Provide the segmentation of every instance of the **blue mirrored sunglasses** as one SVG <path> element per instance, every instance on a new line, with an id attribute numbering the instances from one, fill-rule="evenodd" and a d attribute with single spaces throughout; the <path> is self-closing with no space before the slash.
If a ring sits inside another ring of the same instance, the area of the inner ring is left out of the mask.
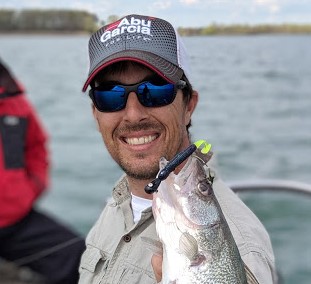
<path id="1" fill-rule="evenodd" d="M 97 109 L 102 112 L 113 112 L 121 110 L 125 108 L 127 102 L 128 96 L 130 92 L 135 92 L 139 101 L 143 106 L 148 107 L 159 107 L 168 105 L 172 103 L 176 97 L 177 89 L 182 89 L 186 86 L 186 82 L 180 79 L 176 84 L 172 84 L 165 81 L 161 80 L 163 82 L 158 82 L 146 81 L 135 84 L 130 85 L 112 84 L 103 84 L 99 86 L 93 88 L 89 91 L 89 95 Z"/>

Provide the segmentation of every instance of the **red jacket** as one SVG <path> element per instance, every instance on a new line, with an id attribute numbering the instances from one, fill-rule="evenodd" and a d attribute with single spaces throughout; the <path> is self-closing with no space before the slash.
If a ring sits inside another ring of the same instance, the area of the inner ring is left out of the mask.
<path id="1" fill-rule="evenodd" d="M 34 109 L 28 101 L 26 97 L 23 93 L 15 94 L 11 96 L 6 94 L 6 88 L 0 85 L 0 228 L 11 225 L 22 219 L 31 209 L 34 203 L 41 193 L 47 188 L 49 181 L 49 167 L 48 152 L 46 147 L 47 135 L 43 129 Z"/>

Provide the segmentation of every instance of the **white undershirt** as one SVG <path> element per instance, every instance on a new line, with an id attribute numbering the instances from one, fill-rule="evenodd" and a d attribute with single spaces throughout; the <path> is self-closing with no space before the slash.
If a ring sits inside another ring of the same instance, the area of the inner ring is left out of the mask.
<path id="1" fill-rule="evenodd" d="M 136 196 L 131 193 L 132 197 L 131 201 L 131 205 L 132 207 L 134 219 L 134 223 L 136 223 L 141 219 L 141 215 L 142 211 L 152 206 L 152 200 L 143 198 Z"/>

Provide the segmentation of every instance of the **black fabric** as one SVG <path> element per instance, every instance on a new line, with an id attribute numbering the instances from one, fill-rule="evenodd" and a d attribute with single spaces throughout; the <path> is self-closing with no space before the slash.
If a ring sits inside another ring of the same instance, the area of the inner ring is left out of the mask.
<path id="1" fill-rule="evenodd" d="M 21 92 L 17 92 L 13 93 L 3 92 L 4 93 L 0 93 L 0 100 L 6 98 L 12 97 L 15 96 L 20 95 L 23 93 Z"/>
<path id="2" fill-rule="evenodd" d="M 27 124 L 27 118 L 8 115 L 0 116 L 0 139 L 2 140 L 2 144 L 4 156 L 4 165 L 6 169 L 13 169 L 24 168 L 25 159 L 24 158 L 26 136 Z"/>
<path id="3" fill-rule="evenodd" d="M 7 94 L 12 94 L 19 93 L 23 91 L 18 85 L 16 81 L 13 77 L 9 70 L 0 60 L 0 88 L 3 88 Z"/>
<path id="4" fill-rule="evenodd" d="M 77 283 L 79 278 L 78 269 L 81 255 L 85 249 L 85 241 L 75 233 L 66 227 L 43 214 L 33 209 L 27 217 L 15 225 L 5 228 L 0 228 L 0 257 L 13 262 L 20 266 L 26 266 L 45 277 L 48 283 L 59 284 L 73 284 Z"/>

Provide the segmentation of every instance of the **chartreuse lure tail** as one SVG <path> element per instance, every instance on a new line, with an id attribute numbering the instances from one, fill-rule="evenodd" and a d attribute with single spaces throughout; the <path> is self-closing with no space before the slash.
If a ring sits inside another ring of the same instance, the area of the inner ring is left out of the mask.
<path id="1" fill-rule="evenodd" d="M 211 147 L 211 144 L 210 144 L 204 140 L 199 140 L 194 143 L 181 152 L 175 155 L 173 159 L 169 161 L 165 167 L 160 171 L 156 179 L 155 179 L 151 182 L 145 187 L 145 192 L 150 194 L 156 192 L 159 185 L 160 185 L 161 181 L 166 179 L 172 171 L 174 171 L 176 168 L 178 166 L 190 156 L 196 149 L 200 149 L 202 154 L 206 154 L 210 151 Z"/>
<path id="2" fill-rule="evenodd" d="M 204 140 L 199 140 L 195 142 L 194 145 L 199 149 L 201 149 L 201 153 L 206 154 L 211 150 L 211 144 L 210 144 Z"/>

